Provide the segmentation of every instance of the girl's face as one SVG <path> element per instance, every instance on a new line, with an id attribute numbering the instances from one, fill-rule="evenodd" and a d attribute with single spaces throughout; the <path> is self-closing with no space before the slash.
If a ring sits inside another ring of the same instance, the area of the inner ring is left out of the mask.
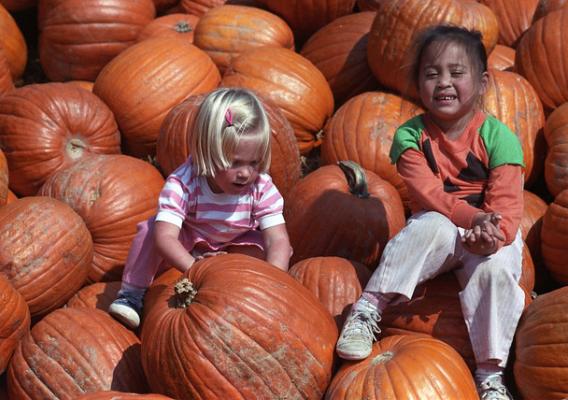
<path id="1" fill-rule="evenodd" d="M 443 131 L 447 131 L 454 127 L 464 128 L 476 111 L 479 99 L 484 93 L 488 79 L 487 73 L 480 72 L 471 61 L 468 55 L 460 45 L 452 42 L 448 43 L 432 43 L 424 52 L 420 64 L 418 82 L 419 93 L 424 106 L 430 113 L 434 121 Z"/>
<path id="2" fill-rule="evenodd" d="M 259 174 L 259 169 L 260 161 L 258 139 L 245 137 L 240 140 L 234 152 L 232 164 L 228 169 L 215 171 L 215 178 L 208 178 L 209 185 L 214 193 L 236 194 L 240 194 L 249 188 L 255 181 Z"/>

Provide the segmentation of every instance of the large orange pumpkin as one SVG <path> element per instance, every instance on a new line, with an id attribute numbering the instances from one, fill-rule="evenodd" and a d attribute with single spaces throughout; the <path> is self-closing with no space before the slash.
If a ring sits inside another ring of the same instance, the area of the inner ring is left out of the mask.
<path id="1" fill-rule="evenodd" d="M 568 368 L 568 360 L 566 356 L 568 348 L 568 331 L 566 327 L 568 323 L 568 315 L 566 311 L 568 304 L 568 288 L 564 287 L 537 297 L 525 312 L 519 324 L 516 335 L 514 370 L 515 383 L 523 399 L 535 400 L 540 399 L 560 400 L 568 397 L 568 385 L 566 379 L 566 372 Z"/>
<path id="2" fill-rule="evenodd" d="M 200 18 L 194 15 L 179 13 L 173 13 L 171 14 L 160 16 L 149 23 L 138 33 L 137 41 L 141 41 L 149 38 L 162 36 L 171 37 L 178 37 L 186 40 L 193 44 L 195 28 Z"/>
<path id="3" fill-rule="evenodd" d="M 304 287 L 288 274 L 259 259 L 237 254 L 228 254 L 205 259 L 197 263 L 179 280 L 181 274 L 173 269 L 158 278 L 146 293 L 142 333 L 142 363 L 152 391 L 178 399 L 286 398 L 321 399 L 331 379 L 337 329 L 333 320 L 322 304 Z"/>
<path id="4" fill-rule="evenodd" d="M 157 394 L 145 394 L 129 393 L 114 391 L 101 391 L 99 392 L 94 392 L 85 394 L 74 399 L 77 400 L 173 400 L 172 398 Z"/>
<path id="5" fill-rule="evenodd" d="M 227 0 L 179 0 L 179 6 L 185 13 L 195 15 L 199 17 L 207 13 L 210 9 L 223 5 Z"/>
<path id="6" fill-rule="evenodd" d="M 147 162 L 125 155 L 92 155 L 79 163 L 51 175 L 40 190 L 41 195 L 52 197 L 66 203 L 82 217 L 93 239 L 94 247 L 94 257 L 89 273 L 89 282 L 120 280 L 130 245 L 136 233 L 136 225 L 155 214 L 159 195 L 164 183 L 164 179 L 156 168 Z"/>
<path id="7" fill-rule="evenodd" d="M 371 275 L 371 271 L 363 264 L 343 258 L 342 257 L 316 257 L 305 259 L 293 265 L 288 273 L 310 290 L 326 308 L 335 320 L 336 324 L 340 330 L 352 304 L 358 300 Z"/>
<path id="8" fill-rule="evenodd" d="M 265 6 L 269 10 L 282 17 L 294 31 L 298 43 L 302 43 L 316 31 L 339 17 L 352 13 L 356 0 L 295 0 L 291 1 L 271 0 L 258 0 L 259 3 Z"/>
<path id="9" fill-rule="evenodd" d="M 397 190 L 404 204 L 408 205 L 409 200 L 407 190 L 394 165 L 390 163 L 389 153 L 395 131 L 403 123 L 424 111 L 419 106 L 397 95 L 381 91 L 375 91 L 361 94 L 352 98 L 337 110 L 324 129 L 324 135 L 321 148 L 322 163 L 327 164 L 332 164 L 342 160 L 353 160 L 364 168 L 373 172 L 393 185 Z"/>
<path id="10" fill-rule="evenodd" d="M 22 77 L 27 63 L 28 53 L 27 45 L 24 37 L 19 27 L 11 14 L 4 6 L 0 4 L 0 46 L 3 50 L 7 59 L 12 78 L 15 81 Z"/>
<path id="11" fill-rule="evenodd" d="M 539 0 L 516 0 L 513 2 L 506 0 L 479 0 L 479 2 L 489 7 L 496 15 L 499 25 L 499 43 L 509 46 L 514 47 L 521 36 L 528 29 L 532 23 L 534 14 Z"/>
<path id="12" fill-rule="evenodd" d="M 520 75 L 513 72 L 494 70 L 490 70 L 487 88 L 483 101 L 483 108 L 508 126 L 517 136 L 522 146 L 525 166 L 525 180 L 529 186 L 541 177 L 545 154 L 543 130 L 545 119 L 544 111 L 538 95 L 529 82 Z"/>
<path id="13" fill-rule="evenodd" d="M 416 35 L 429 26 L 445 23 L 461 26 L 480 31 L 483 36 L 483 42 L 489 54 L 497 43 L 498 23 L 494 13 L 487 7 L 472 0 L 379 0 L 377 6 L 377 13 L 369 34 L 368 57 L 370 67 L 379 82 L 390 89 L 416 97 L 416 91 L 409 83 L 408 77 L 409 71 L 408 52 Z"/>
<path id="14" fill-rule="evenodd" d="M 23 339 L 14 353 L 7 372 L 8 392 L 11 399 L 74 399 L 85 393 L 106 390 L 143 393 L 147 392 L 146 380 L 140 364 L 140 341 L 137 336 L 103 311 L 84 308 L 63 308 L 54 311 L 39 321 Z"/>
<path id="15" fill-rule="evenodd" d="M 0 95 L 9 92 L 13 90 L 15 86 L 13 80 L 5 53 L 0 46 Z"/>
<path id="16" fill-rule="evenodd" d="M 334 377 L 325 396 L 325 400 L 382 399 L 396 400 L 417 399 L 440 400 L 458 399 L 463 400 L 479 400 L 473 378 L 462 358 L 450 346 L 434 338 L 422 336 L 396 335 L 374 343 L 371 355 L 363 361 L 344 363 Z"/>
<path id="17" fill-rule="evenodd" d="M 364 169 L 352 162 L 344 162 L 339 165 L 328 165 L 320 167 L 303 178 L 293 187 L 288 196 L 284 212 L 291 243 L 294 253 L 291 260 L 292 264 L 307 258 L 322 256 L 336 256 L 363 263 L 371 269 L 375 268 L 386 244 L 405 224 L 404 208 L 397 191 L 392 185 L 372 172 Z"/>
<path id="18" fill-rule="evenodd" d="M 279 107 L 293 127 L 300 151 L 304 155 L 320 145 L 320 139 L 321 131 L 328 118 L 332 115 L 334 108 L 333 94 L 325 77 L 309 60 L 289 49 L 277 47 L 264 47 L 250 50 L 234 58 L 222 79 L 221 86 L 234 87 L 245 87 L 253 90 Z"/>
<path id="19" fill-rule="evenodd" d="M 563 8 L 549 14 L 533 23 L 521 38 L 516 48 L 515 69 L 529 81 L 536 91 L 545 107 L 553 109 L 568 101 L 568 71 L 563 60 L 568 59 L 568 49 L 561 45 L 568 40 L 568 30 L 564 29 L 568 22 L 568 8 Z"/>
<path id="20" fill-rule="evenodd" d="M 102 68 L 112 59 L 135 42 L 139 33 L 143 27 L 155 18 L 155 7 L 152 0 L 131 0 L 127 1 L 115 0 L 41 0 L 38 9 L 38 27 L 40 31 L 38 48 L 40 62 L 43 70 L 51 81 L 82 80 L 94 80 Z"/>
<path id="21" fill-rule="evenodd" d="M 553 196 L 557 195 L 563 190 L 568 188 L 568 103 L 564 103 L 552 112 L 546 120 L 544 128 L 544 134 L 547 145 L 546 157 L 544 167 L 544 175 L 547 188 Z"/>
<path id="22" fill-rule="evenodd" d="M 139 157 L 154 156 L 156 145 L 161 123 L 171 109 L 191 95 L 208 92 L 218 86 L 220 79 L 219 71 L 209 56 L 197 47 L 182 38 L 157 37 L 139 42 L 121 53 L 105 66 L 96 79 L 93 92 L 104 100 L 114 113 L 122 135 L 124 153 Z"/>
<path id="23" fill-rule="evenodd" d="M 300 54 L 312 62 L 325 76 L 334 95 L 336 108 L 355 95 L 378 88 L 379 84 L 371 72 L 367 60 L 367 47 L 370 28 L 375 16 L 375 12 L 360 12 L 340 17 L 323 27 L 311 36 L 303 46 Z"/>
<path id="24" fill-rule="evenodd" d="M 251 49 L 266 46 L 282 47 L 294 50 L 294 37 L 291 29 L 281 18 L 267 11 L 253 7 L 234 5 L 224 5 L 212 9 L 200 18 L 194 34 L 194 44 L 209 55 L 223 74 L 233 58 Z"/>
<path id="25" fill-rule="evenodd" d="M 157 143 L 157 154 L 156 159 L 160 169 L 166 177 L 186 160 L 190 152 L 190 134 L 193 129 L 194 122 L 205 95 L 196 95 L 189 98 L 171 110 L 166 117 L 161 127 Z M 271 158 L 270 175 L 281 193 L 285 195 L 298 180 L 301 173 L 301 164 L 298 146 L 295 138 L 293 129 L 280 110 L 268 101 L 264 100 L 264 107 L 267 113 L 271 129 Z"/>
<path id="26" fill-rule="evenodd" d="M 541 231 L 541 248 L 543 260 L 548 270 L 556 281 L 562 284 L 568 284 L 568 248 L 565 243 L 568 243 L 568 224 L 565 223 L 568 218 L 568 190 L 565 189 L 556 196 L 553 202 L 549 204 L 547 209 L 543 217 Z"/>
<path id="27" fill-rule="evenodd" d="M 8 161 L 10 176 L 10 187 L 17 195 L 24 196 L 35 195 L 48 176 L 79 161 L 89 153 L 100 153 L 104 154 L 120 152 L 120 135 L 116 121 L 112 112 L 99 98 L 90 92 L 75 85 L 59 83 L 28 84 L 0 97 L 0 144 Z"/>
<path id="28" fill-rule="evenodd" d="M 541 254 L 540 247 L 541 239 L 540 239 L 542 223 L 542 219 L 547 209 L 547 203 L 537 195 L 529 191 L 525 190 L 523 196 L 524 203 L 523 214 L 521 221 L 520 228 L 522 232 L 522 237 L 530 251 L 532 257 L 535 264 L 540 264 Z"/>
<path id="29" fill-rule="evenodd" d="M 380 324 L 382 337 L 403 334 L 426 334 L 443 341 L 453 347 L 464 359 L 470 368 L 474 370 L 476 364 L 467 328 L 463 318 L 459 296 L 461 290 L 458 280 L 451 271 L 440 275 L 418 286 L 414 292 L 411 301 L 391 305 L 385 309 Z M 527 247 L 523 247 L 523 266 L 520 285 L 525 293 L 525 309 L 532 301 L 532 290 L 534 286 L 535 273 L 532 259 Z"/>
<path id="30" fill-rule="evenodd" d="M 41 316 L 63 305 L 84 284 L 93 259 L 93 244 L 90 233 L 81 217 L 63 202 L 47 197 L 30 197 L 22 198 L 0 208 L 0 273 L 4 274 L 25 299 L 29 306 L 32 317 Z"/>
<path id="31" fill-rule="evenodd" d="M 0 376 L 4 373 L 8 365 L 10 359 L 20 340 L 29 330 L 31 321 L 29 308 L 24 298 L 0 272 Z"/>
<path id="32" fill-rule="evenodd" d="M 514 69 L 515 51 L 513 48 L 503 45 L 497 44 L 493 50 L 489 55 L 487 59 L 488 68 L 491 69 L 503 71 L 511 71 Z"/>
<path id="33" fill-rule="evenodd" d="M 545 16 L 549 13 L 560 9 L 568 5 L 568 0 L 539 0 L 533 18 L 533 22 Z"/>

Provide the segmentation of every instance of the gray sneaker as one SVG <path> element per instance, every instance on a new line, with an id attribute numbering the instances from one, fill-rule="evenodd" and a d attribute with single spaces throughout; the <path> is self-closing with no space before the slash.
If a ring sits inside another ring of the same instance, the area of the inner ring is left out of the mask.
<path id="1" fill-rule="evenodd" d="M 501 374 L 495 374 L 490 376 L 480 383 L 478 385 L 477 389 L 481 400 L 513 400 L 513 397 L 507 389 L 503 382 L 503 378 Z"/>
<path id="2" fill-rule="evenodd" d="M 340 336 L 336 345 L 337 354 L 342 358 L 348 360 L 359 360 L 364 359 L 369 356 L 372 350 L 373 341 L 376 340 L 376 334 L 381 333 L 378 324 L 380 317 L 376 307 L 364 298 L 360 298 L 353 306 L 352 309 L 343 326 Z"/>
<path id="3" fill-rule="evenodd" d="M 112 302 L 108 310 L 109 314 L 126 326 L 131 329 L 136 329 L 140 323 L 140 317 L 142 309 L 142 298 L 140 298 L 133 293 L 126 291 L 120 290 L 117 296 L 117 299 Z"/>

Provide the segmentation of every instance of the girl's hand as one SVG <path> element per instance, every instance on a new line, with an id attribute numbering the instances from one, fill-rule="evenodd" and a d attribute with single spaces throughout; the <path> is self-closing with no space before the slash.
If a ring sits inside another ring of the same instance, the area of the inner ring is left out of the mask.
<path id="1" fill-rule="evenodd" d="M 212 251 L 210 252 L 206 252 L 202 254 L 195 257 L 196 262 L 198 260 L 200 260 L 206 258 L 213 257 L 219 255 L 227 254 L 227 252 L 225 251 Z"/>
<path id="2" fill-rule="evenodd" d="M 499 223 L 502 219 L 501 215 L 494 213 L 478 213 L 474 219 L 474 226 L 470 229 L 466 231 L 462 238 L 462 242 L 469 251 L 475 254 L 484 255 L 493 254 L 498 248 L 498 240 L 502 241 L 506 239 L 499 228 Z"/>

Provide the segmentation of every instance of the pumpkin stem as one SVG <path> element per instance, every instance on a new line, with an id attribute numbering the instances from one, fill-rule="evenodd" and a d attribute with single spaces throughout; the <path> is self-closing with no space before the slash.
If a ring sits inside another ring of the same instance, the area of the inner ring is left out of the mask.
<path id="1" fill-rule="evenodd" d="M 187 308 L 191 303 L 194 297 L 196 296 L 197 292 L 190 280 L 187 278 L 183 278 L 175 284 L 175 291 L 177 302 L 177 308 Z"/>
<path id="2" fill-rule="evenodd" d="M 190 32 L 193 30 L 191 26 L 185 21 L 180 21 L 175 24 L 175 31 L 179 33 L 185 33 Z"/>
<path id="3" fill-rule="evenodd" d="M 75 160 L 81 158 L 87 146 L 83 140 L 77 138 L 73 138 L 68 140 L 65 147 L 66 153 L 72 160 Z"/>
<path id="4" fill-rule="evenodd" d="M 346 177 L 348 184 L 350 192 L 355 195 L 359 198 L 369 198 L 368 187 L 365 172 L 361 166 L 355 162 L 350 160 L 346 160 L 344 161 L 340 161 L 337 163 L 344 173 Z"/>

